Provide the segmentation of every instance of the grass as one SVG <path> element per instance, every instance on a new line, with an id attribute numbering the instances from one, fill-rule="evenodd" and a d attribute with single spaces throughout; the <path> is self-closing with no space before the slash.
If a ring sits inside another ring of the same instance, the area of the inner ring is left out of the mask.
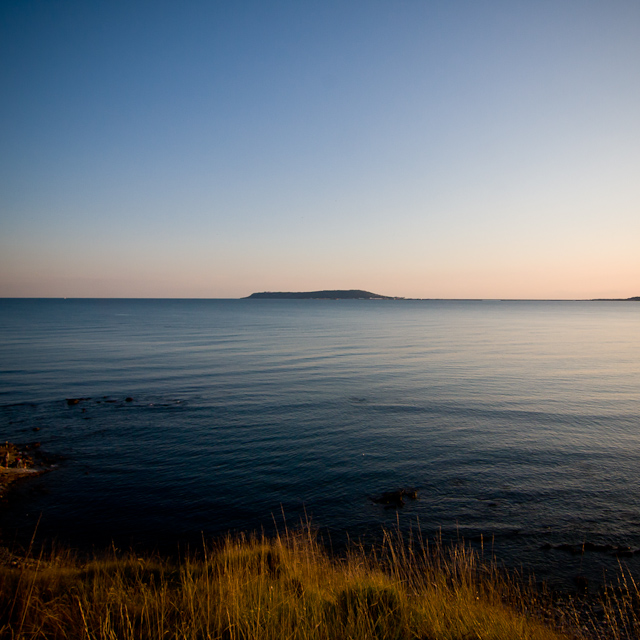
<path id="1" fill-rule="evenodd" d="M 63 551 L 6 562 L 0 569 L 0 637 L 16 639 L 210 639 L 400 639 L 419 638 L 425 640 L 511 639 L 551 640 L 581 636 L 586 623 L 591 637 L 626 638 L 640 629 L 634 612 L 638 594 L 635 584 L 626 584 L 627 601 L 618 592 L 606 614 L 611 619 L 595 624 L 575 613 L 564 614 L 548 606 L 549 600 L 531 588 L 478 561 L 478 556 L 462 545 L 447 549 L 418 540 L 404 542 L 399 536 L 387 534 L 381 546 L 371 550 L 354 544 L 343 557 L 330 557 L 309 527 L 275 537 L 230 537 L 179 560 L 112 552 L 86 561 Z"/>

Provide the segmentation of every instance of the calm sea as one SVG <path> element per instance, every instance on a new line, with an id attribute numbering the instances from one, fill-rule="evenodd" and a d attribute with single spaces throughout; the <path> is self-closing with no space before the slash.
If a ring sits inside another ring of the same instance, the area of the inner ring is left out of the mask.
<path id="1" fill-rule="evenodd" d="M 597 582 L 604 571 L 615 572 L 619 560 L 640 575 L 640 304 L 631 302 L 497 302 L 261 300 L 0 300 L 0 437 L 21 442 L 39 440 L 46 452 L 60 456 L 58 469 L 21 484 L 0 511 L 0 534 L 4 544 L 24 543 L 33 536 L 84 548 L 111 544 L 167 549 L 231 531 L 266 530 L 307 517 L 338 547 L 349 537 L 375 541 L 383 527 L 420 528 L 425 535 L 480 544 L 508 566 L 534 570 L 538 577 L 565 584 L 582 574 Z M 419 497 L 398 510 L 375 503 L 371 498 L 399 487 L 416 487 Z M 65 400 L 72 397 L 91 398 L 71 407 Z"/>

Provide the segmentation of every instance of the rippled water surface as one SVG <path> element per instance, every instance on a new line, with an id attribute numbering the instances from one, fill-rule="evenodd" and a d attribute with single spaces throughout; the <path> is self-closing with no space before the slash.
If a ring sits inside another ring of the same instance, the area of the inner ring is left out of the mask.
<path id="1" fill-rule="evenodd" d="M 383 526 L 420 527 L 425 535 L 485 542 L 505 564 L 533 569 L 538 576 L 567 583 L 578 573 L 595 577 L 615 568 L 620 557 L 637 574 L 640 568 L 640 450 L 640 303 L 255 300 L 0 300 L 0 437 L 21 442 L 40 440 L 42 448 L 61 457 L 57 470 L 21 484 L 0 511 L 0 528 L 4 543 L 29 540 L 39 519 L 36 536 L 86 548 L 110 543 L 168 548 L 232 530 L 272 529 L 284 513 L 290 523 L 305 514 L 339 546 L 348 536 L 375 539 Z M 416 487 L 419 497 L 399 510 L 376 504 L 371 498 L 396 487 Z M 65 398 L 91 398 L 69 407 Z"/>

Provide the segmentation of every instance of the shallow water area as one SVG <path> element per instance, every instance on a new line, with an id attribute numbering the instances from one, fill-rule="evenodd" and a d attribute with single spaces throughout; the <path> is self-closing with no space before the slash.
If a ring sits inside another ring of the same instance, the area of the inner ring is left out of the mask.
<path id="1" fill-rule="evenodd" d="M 569 587 L 577 576 L 587 576 L 593 585 L 617 571 L 619 560 L 640 576 L 640 303 L 625 302 L 535 302 L 319 300 L 0 300 L 0 422 L 3 438 L 19 442 L 40 441 L 43 450 L 61 457 L 56 471 L 20 484 L 0 511 L 3 544 L 27 543 L 33 534 L 81 548 L 132 545 L 169 550 L 230 531 L 273 530 L 285 516 L 291 525 L 306 514 L 337 547 L 349 537 L 375 540 L 383 527 L 420 528 L 425 536 L 467 540 L 509 566 L 533 570 L 538 577 Z M 399 487 L 415 487 L 419 497 L 396 510 L 371 499 Z"/>

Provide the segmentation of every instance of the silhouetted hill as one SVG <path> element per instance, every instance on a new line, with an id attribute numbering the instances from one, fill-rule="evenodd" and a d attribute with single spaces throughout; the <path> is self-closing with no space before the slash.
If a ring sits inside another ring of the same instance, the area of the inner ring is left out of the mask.
<path id="1" fill-rule="evenodd" d="M 381 295 L 361 290 L 322 290 L 324 291 L 300 292 L 265 292 L 253 293 L 245 299 L 381 299 L 390 300 L 395 298 Z"/>

